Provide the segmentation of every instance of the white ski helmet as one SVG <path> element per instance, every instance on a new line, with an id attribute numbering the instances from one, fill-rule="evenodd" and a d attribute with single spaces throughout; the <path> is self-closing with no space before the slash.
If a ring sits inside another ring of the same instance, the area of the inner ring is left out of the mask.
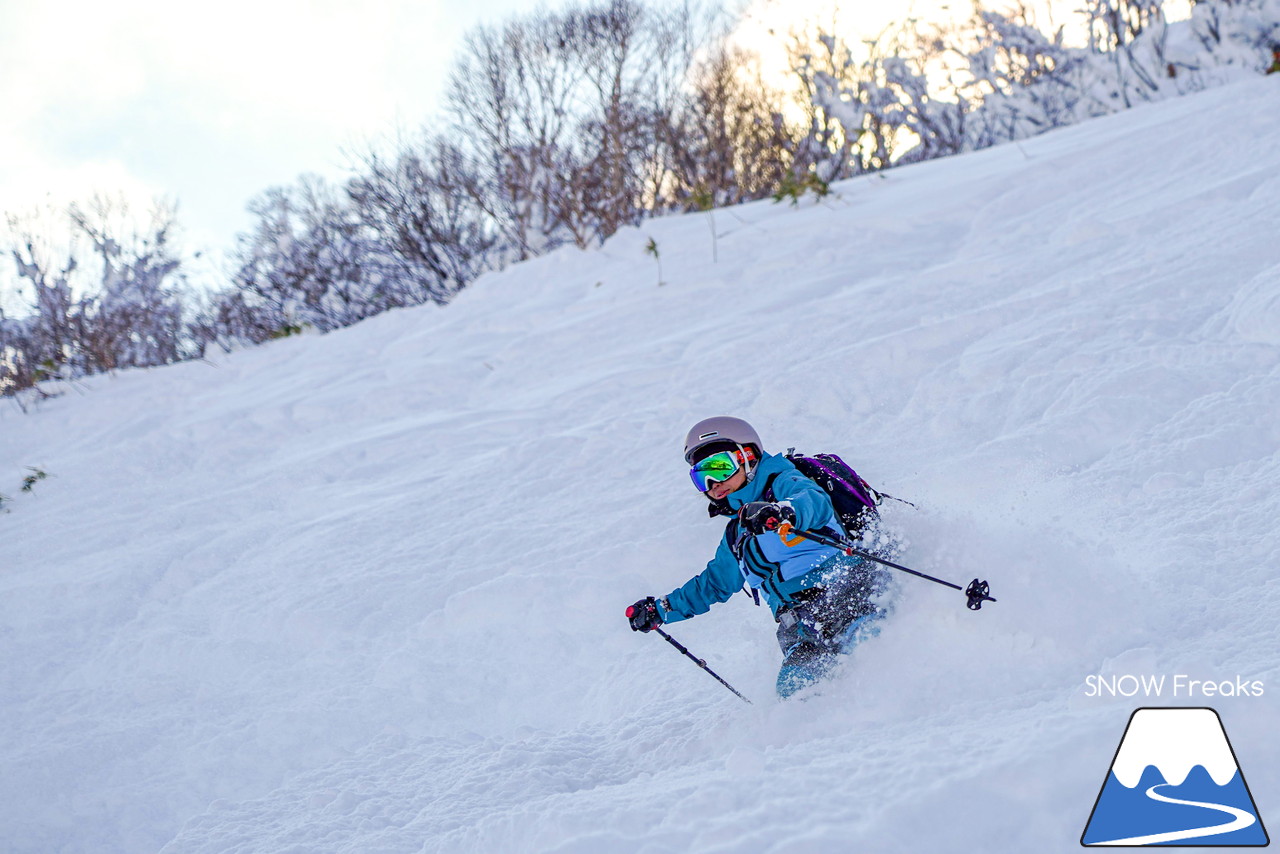
<path id="1" fill-rule="evenodd" d="M 736 445 L 742 447 L 753 446 L 758 456 L 764 455 L 763 446 L 757 431 L 747 422 L 739 418 L 728 416 L 716 416 L 699 421 L 689 431 L 684 442 L 684 457 L 687 463 L 693 465 L 695 454 L 702 448 L 715 444 Z"/>

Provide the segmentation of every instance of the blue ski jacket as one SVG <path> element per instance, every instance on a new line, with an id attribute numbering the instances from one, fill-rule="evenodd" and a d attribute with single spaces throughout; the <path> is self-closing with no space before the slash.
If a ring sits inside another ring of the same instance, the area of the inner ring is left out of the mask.
<path id="1" fill-rule="evenodd" d="M 658 609 L 664 623 L 676 622 L 707 612 L 713 604 L 726 602 L 746 584 L 762 593 L 774 614 L 797 592 L 819 583 L 823 573 L 816 571 L 831 558 L 841 554 L 839 550 L 796 536 L 784 537 L 778 532 L 769 532 L 754 536 L 742 530 L 735 516 L 729 523 L 714 556 L 701 573 L 658 601 Z M 783 454 L 764 454 L 750 482 L 727 497 L 728 506 L 735 511 L 748 502 L 766 500 L 766 484 L 771 485 L 772 500 L 789 505 L 796 514 L 796 529 L 827 530 L 840 537 L 844 534 L 827 493 L 805 476 Z"/>

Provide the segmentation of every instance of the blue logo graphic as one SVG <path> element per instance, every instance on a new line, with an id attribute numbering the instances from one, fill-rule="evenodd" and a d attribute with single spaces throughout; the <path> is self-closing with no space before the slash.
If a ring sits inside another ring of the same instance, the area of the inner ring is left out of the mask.
<path id="1" fill-rule="evenodd" d="M 1132 715 L 1080 842 L 1085 846 L 1266 846 L 1270 841 L 1216 710 L 1208 708 L 1141 708 Z"/>

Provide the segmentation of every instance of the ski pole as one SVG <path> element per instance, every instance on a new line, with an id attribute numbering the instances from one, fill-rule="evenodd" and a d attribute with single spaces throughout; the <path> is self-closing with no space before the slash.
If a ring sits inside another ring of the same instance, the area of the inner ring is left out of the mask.
<path id="1" fill-rule="evenodd" d="M 654 628 L 656 632 L 669 643 L 686 656 L 692 660 L 701 668 L 718 681 L 726 688 L 745 702 L 752 704 L 750 700 L 738 691 L 726 681 L 708 667 L 705 661 L 696 657 L 685 647 L 660 628 Z"/>
<path id="2" fill-rule="evenodd" d="M 779 533 L 783 535 L 794 534 L 819 543 L 840 549 L 847 555 L 861 557 L 965 593 L 968 598 L 967 607 L 972 610 L 979 610 L 984 601 L 998 601 L 989 595 L 989 586 L 987 581 L 980 581 L 977 577 L 965 588 L 953 583 L 884 559 L 858 548 L 849 540 L 833 537 L 817 531 L 793 529 L 786 523 L 779 527 Z"/>

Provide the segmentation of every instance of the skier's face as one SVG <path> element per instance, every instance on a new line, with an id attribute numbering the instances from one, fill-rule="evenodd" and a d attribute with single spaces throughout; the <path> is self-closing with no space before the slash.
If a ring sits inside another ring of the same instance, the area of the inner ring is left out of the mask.
<path id="1" fill-rule="evenodd" d="M 746 484 L 747 480 L 745 472 L 741 469 L 732 476 L 723 482 L 713 483 L 707 491 L 707 494 L 713 499 L 718 501 L 741 488 Z"/>
<path id="2" fill-rule="evenodd" d="M 690 475 L 696 487 L 714 501 L 718 501 L 741 488 L 748 482 L 747 467 L 758 459 L 754 449 L 739 447 L 735 450 L 728 450 L 712 453 L 695 464 L 690 471 Z"/>

